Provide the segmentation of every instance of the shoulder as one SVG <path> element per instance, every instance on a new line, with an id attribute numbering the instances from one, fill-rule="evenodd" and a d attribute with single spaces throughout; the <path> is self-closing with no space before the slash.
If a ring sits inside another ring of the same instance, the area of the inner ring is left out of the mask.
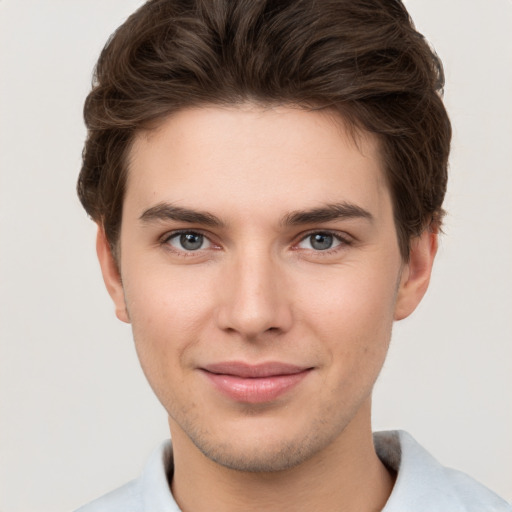
<path id="1" fill-rule="evenodd" d="M 395 486 L 383 512 L 400 512 L 404 511 L 427 512 L 434 510 L 438 512 L 512 512 L 512 506 L 507 503 L 493 492 L 464 473 L 443 466 L 408 434 L 402 431 L 376 432 L 374 439 L 377 452 L 383 463 L 397 472 L 397 476 Z"/>
<path id="2" fill-rule="evenodd" d="M 173 498 L 169 485 L 169 477 L 173 471 L 172 447 L 170 441 L 166 441 L 154 451 L 140 476 L 136 479 L 80 508 L 74 512 L 179 512 L 179 508 Z"/>
<path id="3" fill-rule="evenodd" d="M 139 480 L 134 480 L 115 490 L 91 502 L 75 511 L 76 512 L 143 512 L 141 496 L 139 489 Z"/>

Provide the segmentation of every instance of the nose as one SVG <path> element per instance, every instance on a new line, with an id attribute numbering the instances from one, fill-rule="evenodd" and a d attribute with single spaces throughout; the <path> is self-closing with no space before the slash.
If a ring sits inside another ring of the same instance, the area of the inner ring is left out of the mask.
<path id="1" fill-rule="evenodd" d="M 254 340 L 267 333 L 283 333 L 289 330 L 292 324 L 292 310 L 285 275 L 279 263 L 271 258 L 267 253 L 257 254 L 254 250 L 252 254 L 241 255 L 226 268 L 220 293 L 221 299 L 217 313 L 218 327 L 225 331 L 237 333 L 244 338 Z"/>

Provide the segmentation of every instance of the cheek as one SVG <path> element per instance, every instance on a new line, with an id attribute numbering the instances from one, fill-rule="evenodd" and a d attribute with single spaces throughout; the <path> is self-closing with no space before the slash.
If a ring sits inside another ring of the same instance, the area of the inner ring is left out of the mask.
<path id="1" fill-rule="evenodd" d="M 387 272 L 360 272 L 343 270 L 320 285 L 302 291 L 303 300 L 301 306 L 303 316 L 315 332 L 315 337 L 320 340 L 324 340 L 323 346 L 326 350 L 331 363 L 340 367 L 340 374 L 351 373 L 363 367 L 373 373 L 378 371 L 387 351 L 391 334 L 396 291 L 394 272 L 388 268 Z"/>
<path id="2" fill-rule="evenodd" d="M 297 286 L 298 292 L 302 298 L 299 305 L 305 316 L 319 319 L 319 323 L 329 329 L 341 330 L 354 329 L 365 332 L 380 325 L 388 325 L 392 322 L 396 295 L 396 283 L 398 272 L 394 272 L 389 269 L 383 272 L 358 270 L 343 268 L 338 272 L 334 272 L 321 280 L 309 280 L 306 286 Z"/>
<path id="3" fill-rule="evenodd" d="M 129 313 L 137 352 L 145 372 L 149 373 L 155 367 L 160 367 L 160 371 L 164 371 L 165 366 L 177 366 L 182 359 L 185 352 L 196 343 L 207 319 L 211 317 L 211 305 L 212 295 L 207 288 L 205 280 L 191 278 L 186 272 L 154 271 L 147 271 L 137 278 L 127 269 L 126 275 L 131 276 L 124 283 L 127 308 Z"/>

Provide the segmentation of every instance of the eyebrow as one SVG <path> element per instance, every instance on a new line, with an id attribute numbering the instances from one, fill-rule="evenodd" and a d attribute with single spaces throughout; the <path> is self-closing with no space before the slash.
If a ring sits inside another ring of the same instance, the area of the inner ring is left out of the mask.
<path id="1" fill-rule="evenodd" d="M 281 224 L 285 226 L 293 226 L 338 220 L 343 219 L 362 218 L 372 222 L 374 218 L 370 212 L 357 205 L 344 202 L 342 203 L 330 204 L 320 207 L 307 210 L 298 210 L 287 213 L 281 220 Z M 211 213 L 177 206 L 167 203 L 159 203 L 143 212 L 139 218 L 142 221 L 146 223 L 163 220 L 171 220 L 193 224 L 198 224 L 213 227 L 225 227 L 226 224 L 219 218 Z"/>
<path id="2" fill-rule="evenodd" d="M 351 203 L 343 202 L 344 203 L 328 204 L 328 205 L 308 210 L 299 210 L 288 213 L 283 219 L 282 224 L 288 226 L 292 226 L 345 219 L 361 218 L 373 222 L 374 218 L 370 212 L 359 206 Z"/>
<path id="3" fill-rule="evenodd" d="M 177 206 L 167 203 L 160 203 L 144 211 L 139 219 L 144 222 L 149 222 L 163 220 L 173 220 L 193 224 L 199 224 L 211 227 L 223 227 L 224 223 L 217 217 L 211 213 L 199 211 Z"/>

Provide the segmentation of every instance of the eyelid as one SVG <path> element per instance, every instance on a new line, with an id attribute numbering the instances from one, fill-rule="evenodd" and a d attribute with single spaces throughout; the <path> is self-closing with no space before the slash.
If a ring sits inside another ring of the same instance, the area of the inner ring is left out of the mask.
<path id="1" fill-rule="evenodd" d="M 351 245 L 354 241 L 354 237 L 353 237 L 345 232 L 341 232 L 336 230 L 328 229 L 313 229 L 302 233 L 297 237 L 297 241 L 294 243 L 293 250 L 310 250 L 316 253 L 321 254 L 321 253 L 326 254 L 337 251 L 341 247 L 347 246 Z M 325 250 L 303 249 L 297 247 L 299 243 L 303 242 L 305 240 L 309 237 L 316 234 L 320 234 L 329 235 L 336 239 L 340 243 L 334 247 Z"/>
<path id="2" fill-rule="evenodd" d="M 220 243 L 215 242 L 211 233 L 205 231 L 201 229 L 194 228 L 190 229 L 182 228 L 169 231 L 159 237 L 158 242 L 160 245 L 164 245 L 171 251 L 178 254 L 193 256 L 194 254 L 198 254 L 210 249 L 221 249 Z M 351 245 L 355 242 L 354 237 L 345 232 L 329 229 L 320 229 L 316 228 L 303 232 L 296 236 L 292 246 L 292 250 L 308 250 L 320 254 L 328 254 L 336 251 L 343 247 Z M 212 245 L 205 249 L 200 249 L 193 251 L 180 250 L 171 246 L 168 241 L 172 238 L 182 234 L 193 234 L 191 233 L 203 236 Z M 314 234 L 325 234 L 333 236 L 340 243 L 332 248 L 321 251 L 312 249 L 302 249 L 298 247 L 298 244 Z"/>
<path id="3" fill-rule="evenodd" d="M 184 228 L 168 231 L 158 239 L 159 245 L 165 246 L 170 251 L 176 254 L 190 256 L 200 254 L 207 250 L 220 248 L 219 244 L 214 241 L 211 234 L 205 232 L 201 229 L 182 229 Z M 169 242 L 170 240 L 183 234 L 195 234 L 200 235 L 209 242 L 210 246 L 206 248 L 193 251 L 188 251 L 184 249 L 181 250 L 173 246 Z"/>
<path id="4" fill-rule="evenodd" d="M 181 228 L 179 229 L 175 229 L 167 231 L 159 237 L 159 241 L 163 243 L 167 241 L 171 238 L 183 234 L 196 234 L 201 235 L 211 241 L 211 235 L 205 232 L 201 229 L 193 228 L 191 229 Z"/>

